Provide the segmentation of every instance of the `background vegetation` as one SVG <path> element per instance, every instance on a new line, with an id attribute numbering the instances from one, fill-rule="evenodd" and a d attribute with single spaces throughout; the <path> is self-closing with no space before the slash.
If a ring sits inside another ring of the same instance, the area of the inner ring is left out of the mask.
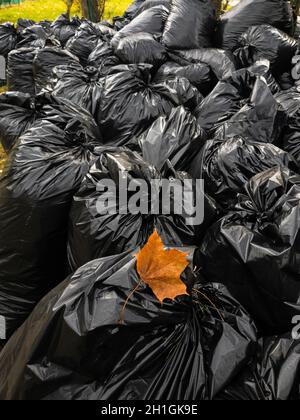
<path id="1" fill-rule="evenodd" d="M 19 5 L 0 9 L 0 23 L 9 21 L 15 23 L 20 18 L 31 19 L 36 21 L 45 20 L 54 20 L 59 15 L 66 12 L 67 9 L 66 2 L 62 0 L 27 0 Z M 122 15 L 132 0 L 106 0 L 106 5 L 104 17 L 106 19 L 110 19 L 113 17 Z M 78 0 L 76 0 L 71 10 L 71 14 L 80 14 L 80 9 Z"/>

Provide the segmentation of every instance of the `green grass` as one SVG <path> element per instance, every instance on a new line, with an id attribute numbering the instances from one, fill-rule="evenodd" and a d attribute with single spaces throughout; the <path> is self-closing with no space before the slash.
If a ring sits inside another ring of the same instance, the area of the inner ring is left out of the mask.
<path id="1" fill-rule="evenodd" d="M 36 21 L 45 20 L 54 20 L 59 15 L 66 12 L 66 6 L 63 0 L 26 0 L 20 5 L 0 9 L 0 23 L 7 22 L 7 21 L 15 23 L 19 18 L 32 19 Z M 105 19 L 110 19 L 113 17 L 122 15 L 132 0 L 107 0 L 106 3 Z M 79 10 L 78 5 L 75 4 L 72 9 L 72 14 L 79 14 Z"/>

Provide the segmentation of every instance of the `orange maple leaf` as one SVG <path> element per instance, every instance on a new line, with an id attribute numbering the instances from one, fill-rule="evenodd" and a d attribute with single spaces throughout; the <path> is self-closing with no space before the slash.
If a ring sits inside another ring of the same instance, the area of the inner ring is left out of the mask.
<path id="1" fill-rule="evenodd" d="M 144 247 L 137 255 L 137 270 L 140 277 L 152 290 L 158 299 L 162 302 L 166 298 L 173 299 L 180 295 L 188 294 L 186 290 L 186 286 L 181 279 L 180 276 L 189 264 L 186 253 L 174 249 L 170 250 L 166 250 L 157 230 L 150 237 L 148 242 Z"/>

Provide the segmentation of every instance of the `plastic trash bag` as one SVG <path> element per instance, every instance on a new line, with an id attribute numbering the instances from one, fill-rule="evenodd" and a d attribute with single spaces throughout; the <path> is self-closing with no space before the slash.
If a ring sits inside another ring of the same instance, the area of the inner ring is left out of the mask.
<path id="1" fill-rule="evenodd" d="M 122 63 L 129 64 L 142 63 L 151 64 L 159 67 L 162 63 L 166 61 L 167 54 L 165 48 L 157 41 L 154 38 L 151 34 L 143 33 L 138 33 L 136 34 L 130 35 L 120 40 L 116 49 L 115 48 L 115 53 Z"/>
<path id="2" fill-rule="evenodd" d="M 55 68 L 53 72 L 55 76 L 52 81 L 53 85 L 52 94 L 62 98 L 66 98 L 78 106 L 82 107 L 90 112 L 93 116 L 97 117 L 99 110 L 99 102 L 100 102 L 103 90 L 103 82 L 101 81 L 98 69 L 94 67 L 88 67 L 84 68 L 78 63 L 74 63 L 67 66 L 59 66 Z"/>
<path id="3" fill-rule="evenodd" d="M 262 400 L 272 401 L 299 400 L 300 396 L 299 384 L 300 364 L 300 340 L 292 338 L 291 333 L 286 335 L 265 338 L 260 340 L 257 356 L 237 377 L 216 399 L 221 400 Z"/>
<path id="4" fill-rule="evenodd" d="M 244 138 L 236 137 L 226 140 L 212 140 L 207 142 L 191 166 L 192 167 L 191 174 L 195 179 L 203 179 L 205 184 L 205 191 L 219 203 L 225 209 L 232 207 L 236 204 L 238 193 L 243 193 L 244 185 L 248 183 L 252 177 L 262 172 L 277 166 L 288 168 L 292 171 L 299 172 L 299 166 L 290 154 L 269 143 L 261 143 L 243 139 Z"/>
<path id="5" fill-rule="evenodd" d="M 139 151 L 142 155 L 145 161 L 148 161 L 158 169 L 161 170 L 167 159 L 171 162 L 173 167 L 178 171 L 189 171 L 190 165 L 193 159 L 200 151 L 203 147 L 206 141 L 206 134 L 198 124 L 196 118 L 187 110 L 182 106 L 173 109 L 169 116 L 160 116 L 141 136 L 137 138 L 137 143 L 139 147 Z"/>
<path id="6" fill-rule="evenodd" d="M 277 93 L 281 92 L 281 88 L 279 84 L 273 75 L 271 71 L 271 66 L 269 61 L 265 59 L 260 59 L 253 65 L 248 68 L 249 71 L 254 74 L 258 76 L 263 76 L 266 81 L 269 88 L 273 95 L 277 94 Z"/>
<path id="7" fill-rule="evenodd" d="M 47 116 L 34 124 L 18 141 L 10 155 L 10 158 L 0 182 L 0 226 L 1 230 L 0 245 L 0 312 L 5 328 L 1 330 L 1 340 L 6 339 L 19 327 L 42 297 L 66 276 L 67 264 L 67 231 L 68 217 L 72 198 L 94 158 L 93 145 L 97 128 L 91 116 L 85 111 L 75 107 L 69 102 L 56 100 L 58 105 L 49 107 Z"/>
<path id="8" fill-rule="evenodd" d="M 114 151 L 103 153 L 101 157 L 94 165 L 83 181 L 80 189 L 74 196 L 70 217 L 68 247 L 68 255 L 71 272 L 93 259 L 111 255 L 119 254 L 145 244 L 156 229 L 166 246 L 193 246 L 200 242 L 207 229 L 215 219 L 216 213 L 214 202 L 207 197 L 203 198 L 200 191 L 190 177 L 185 173 L 176 172 L 172 166 L 165 160 L 165 165 L 159 170 L 152 166 L 148 155 L 148 161 L 143 160 L 138 153 L 119 149 Z M 167 180 L 172 180 L 178 184 L 183 185 L 184 180 L 189 180 L 190 186 L 187 193 L 191 199 L 185 203 L 183 195 L 181 204 L 176 201 L 171 194 L 169 208 L 159 194 L 163 194 L 162 187 L 156 184 L 162 179 Z M 131 192 L 132 184 L 135 184 L 135 192 L 139 190 L 143 196 L 142 201 L 159 208 L 154 212 L 148 205 L 145 213 L 140 209 L 133 212 L 129 205 L 135 198 L 135 193 Z M 112 201 L 105 203 L 107 193 L 105 192 L 106 180 L 113 181 L 115 186 L 114 196 L 116 203 Z M 196 214 L 196 210 L 189 207 L 195 204 L 197 199 L 197 205 L 205 205 L 204 214 Z M 128 189 L 128 202 L 123 203 L 119 191 Z M 103 212 L 100 205 L 103 201 L 105 206 Z M 182 210 L 180 214 L 176 209 L 179 205 Z M 155 190 L 151 190 L 152 183 L 156 185 Z M 147 191 L 141 190 L 146 185 Z M 193 217 L 193 223 L 190 222 Z"/>
<path id="9" fill-rule="evenodd" d="M 135 15 L 137 11 L 138 11 L 140 7 L 146 1 L 144 0 L 134 0 L 128 7 L 124 14 L 125 18 L 132 19 Z"/>
<path id="10" fill-rule="evenodd" d="M 212 48 L 203 48 L 199 49 L 175 51 L 169 54 L 173 61 L 183 65 L 186 63 L 193 64 L 208 64 L 216 76 L 218 80 L 221 80 L 230 77 L 236 70 L 235 64 L 233 56 L 230 52 L 224 50 Z"/>
<path id="11" fill-rule="evenodd" d="M 136 17 L 145 11 L 154 7 L 160 6 L 164 6 L 166 9 L 170 11 L 171 9 L 171 0 L 145 0 L 140 6 L 136 12 L 134 16 L 135 17 Z"/>
<path id="12" fill-rule="evenodd" d="M 299 275 L 300 249 L 299 235 L 300 229 L 300 177 L 286 168 L 275 167 L 253 177 L 245 187 L 245 193 L 240 195 L 236 208 L 209 229 L 205 238 L 200 245 L 202 275 L 209 281 L 219 282 L 225 285 L 229 291 L 248 311 L 263 335 L 283 334 L 291 330 L 293 317 L 300 315 L 300 279 Z"/>
<path id="13" fill-rule="evenodd" d="M 115 35 L 112 40 L 112 47 L 117 48 L 119 43 L 121 39 L 133 34 L 142 33 L 146 33 L 159 36 L 162 35 L 163 30 L 168 16 L 168 9 L 163 6 L 158 6 L 147 10 L 142 13 L 135 18 Z"/>
<path id="14" fill-rule="evenodd" d="M 9 52 L 16 48 L 15 47 L 17 43 L 17 32 L 14 26 L 15 25 L 9 24 L 11 23 L 0 24 L 0 56 L 4 56 L 6 58 Z"/>
<path id="15" fill-rule="evenodd" d="M 35 85 L 33 71 L 33 63 L 36 53 L 36 48 L 22 48 L 11 51 L 8 56 L 7 73 L 7 80 L 8 90 L 13 91 L 28 93 L 34 96 L 35 92 Z"/>
<path id="16" fill-rule="evenodd" d="M 55 67 L 62 65 L 70 65 L 79 62 L 78 58 L 66 50 L 62 50 L 61 48 L 45 47 L 45 48 L 38 50 L 33 61 L 33 68 L 34 78 L 36 93 L 40 92 L 44 89 L 49 89 L 53 75 L 53 71 Z"/>
<path id="17" fill-rule="evenodd" d="M 271 143 L 281 146 L 281 137 L 286 118 L 284 111 L 274 97 L 267 84 L 266 80 L 258 77 L 256 81 L 249 101 L 234 115 L 216 130 L 215 137 L 224 140 L 236 136 L 240 136 L 248 140 L 253 140 L 258 142 Z"/>
<path id="18" fill-rule="evenodd" d="M 192 84 L 204 95 L 210 93 L 216 83 L 213 75 L 209 66 L 205 64 L 201 63 L 181 65 L 173 62 L 172 61 L 168 61 L 160 67 L 158 71 L 155 76 L 155 81 L 160 82 L 166 79 L 170 78 L 179 77 L 183 77 L 187 79 Z"/>
<path id="19" fill-rule="evenodd" d="M 175 101 L 180 102 L 179 94 L 186 95 L 183 99 L 187 100 L 188 86 L 177 79 L 172 86 L 167 84 L 155 84 L 151 82 L 151 76 L 152 66 L 148 65 L 124 65 L 114 67 L 104 81 L 104 87 L 99 109 L 99 114 L 95 117 L 103 133 L 103 139 L 106 144 L 117 146 L 126 144 L 133 136 L 140 135 L 154 120 L 162 115 L 168 115 L 176 104 Z M 178 92 L 181 86 L 183 91 Z"/>
<path id="20" fill-rule="evenodd" d="M 43 48 L 48 45 L 60 46 L 60 42 L 54 37 L 52 32 L 50 29 L 39 24 L 35 24 L 35 25 L 25 28 L 19 35 L 18 43 L 16 48 Z"/>
<path id="21" fill-rule="evenodd" d="M 223 389 L 243 368 L 255 351 L 256 332 L 253 324 L 241 306 L 226 293 L 210 287 L 202 288 L 194 284 L 194 275 L 190 280 L 189 295 L 179 296 L 174 300 L 165 300 L 162 304 L 156 297 L 151 288 L 141 281 L 136 269 L 136 252 L 93 261 L 84 266 L 52 292 L 38 305 L 28 320 L 5 347 L 0 357 L 0 397 L 4 400 L 67 400 L 204 400 L 211 399 Z"/>
<path id="22" fill-rule="evenodd" d="M 282 147 L 294 157 L 300 165 L 300 162 L 300 100 L 300 92 L 296 89 L 292 89 L 287 91 L 280 93 L 276 95 L 276 99 L 286 112 L 287 118 L 286 124 L 282 128 L 283 133 L 282 142 Z"/>
<path id="23" fill-rule="evenodd" d="M 35 102 L 34 98 L 30 94 L 15 92 L 7 92 L 0 95 L 0 140 L 4 150 L 8 153 L 12 148 L 17 139 L 29 128 L 30 128 L 36 119 Z"/>
<path id="24" fill-rule="evenodd" d="M 240 38 L 250 27 L 260 25 L 270 25 L 279 29 L 288 34 L 292 34 L 294 27 L 293 11 L 289 2 L 285 0 L 242 0 L 230 10 L 221 16 L 217 31 L 217 42 L 219 46 L 225 49 L 232 50 L 236 49 Z"/>
<path id="25" fill-rule="evenodd" d="M 280 75 L 286 71 L 290 71 L 292 66 L 292 58 L 296 53 L 298 46 L 297 41 L 278 29 L 268 25 L 250 27 L 247 32 L 243 34 L 239 42 L 239 48 L 234 51 L 234 55 L 241 68 L 242 67 L 248 67 L 253 64 L 261 58 L 268 59 L 271 64 L 272 71 Z"/>
<path id="26" fill-rule="evenodd" d="M 59 40 L 63 48 L 66 45 L 67 41 L 75 35 L 75 33 L 80 26 L 82 22 L 77 16 L 75 16 L 70 19 L 67 14 L 62 14 L 51 24 L 51 28 L 55 37 Z"/>
<path id="27" fill-rule="evenodd" d="M 94 67 L 98 69 L 100 74 L 103 76 L 107 75 L 110 71 L 112 67 L 122 64 L 119 58 L 115 54 L 114 50 L 109 43 L 101 41 L 100 40 L 96 47 L 89 56 L 87 61 L 88 67 Z"/>
<path id="28" fill-rule="evenodd" d="M 66 49 L 79 58 L 82 65 L 86 67 L 87 63 L 88 57 L 97 46 L 99 41 L 109 42 L 114 35 L 115 31 L 107 26 L 99 24 L 95 24 L 88 21 L 84 21 L 81 25 L 76 32 L 74 36 L 69 39 L 66 45 Z"/>
<path id="29" fill-rule="evenodd" d="M 172 0 L 171 5 L 171 11 L 166 23 L 163 35 L 163 42 L 166 47 L 170 49 L 190 49 L 204 47 L 204 48 L 212 46 L 217 21 L 216 16 L 216 11 L 211 1 L 212 0 Z"/>
<path id="30" fill-rule="evenodd" d="M 195 114 L 201 127 L 212 135 L 213 135 L 216 130 L 246 105 L 250 99 L 252 93 L 259 85 L 260 89 L 264 84 L 264 91 L 267 92 L 269 91 L 266 81 L 247 69 L 243 69 L 233 73 L 230 77 L 219 82 L 211 93 L 207 96 L 196 110 Z"/>

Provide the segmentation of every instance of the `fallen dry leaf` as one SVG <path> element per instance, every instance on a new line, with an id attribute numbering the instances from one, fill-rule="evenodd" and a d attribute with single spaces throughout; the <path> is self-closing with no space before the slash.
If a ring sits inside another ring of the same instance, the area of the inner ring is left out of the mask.
<path id="1" fill-rule="evenodd" d="M 157 230 L 150 237 L 148 242 L 144 247 L 137 255 L 137 270 L 141 279 L 150 287 L 158 299 L 162 302 L 166 298 L 173 299 L 177 296 L 187 294 L 186 286 L 182 281 L 180 276 L 189 264 L 187 258 L 188 254 L 174 249 L 170 250 L 166 250 Z"/>

